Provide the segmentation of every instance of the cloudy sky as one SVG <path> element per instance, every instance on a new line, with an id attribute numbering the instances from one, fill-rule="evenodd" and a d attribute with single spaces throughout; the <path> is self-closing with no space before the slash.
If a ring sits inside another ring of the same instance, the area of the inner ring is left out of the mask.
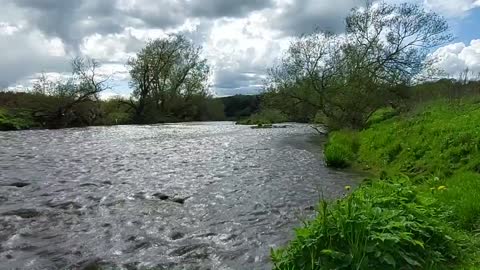
<path id="1" fill-rule="evenodd" d="M 86 55 L 102 62 L 102 73 L 114 73 L 113 90 L 105 93 L 105 97 L 118 94 L 127 95 L 132 91 L 128 88 L 128 73 L 124 65 L 127 59 L 132 56 L 144 45 L 146 40 L 165 36 L 170 33 L 182 33 L 203 47 L 205 56 L 212 67 L 212 92 L 219 96 L 256 93 L 260 89 L 267 67 L 273 63 L 288 46 L 291 37 L 311 31 L 316 27 L 338 32 L 343 30 L 343 19 L 350 9 L 363 3 L 363 0 L 265 0 L 0 0 L 0 87 L 23 88 L 42 71 L 56 78 L 69 72 L 69 60 L 75 55 Z M 469 67 L 473 71 L 480 73 L 480 0 L 404 0 L 418 3 L 445 16 L 449 21 L 456 40 L 434 52 L 441 59 L 440 66 L 452 74 Z M 401 2 L 401 0 L 388 0 L 388 2 Z"/>

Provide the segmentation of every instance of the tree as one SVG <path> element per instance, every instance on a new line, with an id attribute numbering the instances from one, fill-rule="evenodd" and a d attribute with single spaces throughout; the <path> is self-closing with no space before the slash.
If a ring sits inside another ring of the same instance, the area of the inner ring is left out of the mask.
<path id="1" fill-rule="evenodd" d="M 166 115 L 178 113 L 178 109 L 182 109 L 194 95 L 208 96 L 206 92 L 209 74 L 209 68 L 205 60 L 201 56 L 201 48 L 195 45 L 183 36 L 179 35 L 172 35 L 162 39 L 158 39 L 148 42 L 146 46 L 133 58 L 129 60 L 127 64 L 130 68 L 131 82 L 134 91 L 129 103 L 135 111 L 135 118 L 137 122 L 145 122 L 145 113 L 148 106 L 157 114 Z"/>
<path id="2" fill-rule="evenodd" d="M 395 105 L 397 93 L 417 80 L 422 71 L 431 65 L 431 60 L 427 60 L 427 56 L 431 49 L 447 42 L 451 39 L 446 21 L 438 15 L 427 11 L 414 4 L 391 5 L 383 3 L 373 4 L 369 3 L 365 8 L 354 9 L 346 19 L 345 34 L 335 35 L 318 31 L 313 34 L 300 37 L 293 41 L 289 49 L 279 65 L 270 70 L 267 89 L 287 97 L 290 102 L 302 103 L 317 108 L 331 123 L 352 128 L 362 128 L 371 114 L 379 108 L 386 105 Z"/>
<path id="3" fill-rule="evenodd" d="M 99 99 L 99 94 L 103 91 L 109 88 L 108 82 L 110 77 L 99 73 L 100 63 L 94 59 L 83 57 L 76 57 L 71 61 L 72 70 L 72 74 L 68 79 L 55 82 L 49 80 L 44 73 L 33 86 L 33 92 L 37 94 L 52 96 L 57 101 L 54 105 L 52 111 L 46 113 L 39 111 L 33 113 L 48 117 L 47 122 L 51 123 L 52 127 L 61 127 L 68 126 L 75 122 L 82 124 L 88 125 L 92 124 L 99 115 L 99 109 L 96 103 Z M 92 103 L 89 105 L 84 105 L 87 103 Z"/>

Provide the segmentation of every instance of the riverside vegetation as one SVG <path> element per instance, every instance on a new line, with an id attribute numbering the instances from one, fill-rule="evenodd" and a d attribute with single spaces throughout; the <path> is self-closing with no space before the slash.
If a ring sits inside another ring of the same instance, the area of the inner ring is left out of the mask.
<path id="1" fill-rule="evenodd" d="M 321 201 L 317 208 L 317 217 L 296 230 L 296 237 L 286 247 L 272 250 L 273 269 L 478 269 L 480 254 L 480 199 L 480 156 L 479 152 L 480 90 L 478 81 L 470 80 L 470 71 L 464 71 L 458 79 L 445 79 L 441 71 L 435 68 L 435 60 L 430 54 L 435 48 L 452 40 L 446 19 L 415 4 L 388 4 L 367 2 L 366 6 L 352 10 L 345 20 L 345 32 L 340 35 L 319 31 L 296 38 L 278 64 L 269 69 L 260 106 L 256 97 L 250 109 L 229 114 L 239 117 L 252 116 L 240 123 L 261 125 L 284 121 L 317 122 L 327 126 L 330 132 L 324 151 L 327 166 L 342 168 L 350 167 L 369 171 L 372 176 L 353 191 L 351 186 L 345 187 L 346 197 L 333 202 Z M 201 49 L 183 37 L 176 35 L 150 42 L 128 62 L 134 91 L 130 99 L 99 100 L 98 95 L 108 88 L 109 79 L 97 76 L 98 63 L 90 59 L 78 58 L 73 61 L 73 78 L 66 82 L 54 83 L 39 79 L 32 93 L 3 93 L 0 113 L 0 125 L 9 129 L 23 129 L 33 124 L 45 127 L 63 127 L 95 124 L 142 123 L 157 123 L 173 119 L 200 120 L 223 118 L 228 109 L 207 93 L 209 67 L 201 55 Z M 29 106 L 39 100 L 44 102 Z"/>
<path id="2" fill-rule="evenodd" d="M 480 120 L 480 97 L 466 99 L 435 101 L 390 118 L 379 120 L 361 131 L 343 130 L 332 132 L 325 147 L 325 161 L 330 166 L 343 168 L 348 166 L 371 171 L 374 176 L 341 200 L 334 202 L 321 202 L 318 207 L 318 216 L 296 231 L 296 237 L 287 248 L 272 251 L 276 269 L 471 269 L 480 265 L 480 240 L 478 233 L 480 226 L 480 151 L 480 130 L 478 124 Z"/>
<path id="3" fill-rule="evenodd" d="M 480 148 L 480 83 L 471 79 L 471 71 L 463 71 L 457 79 L 442 79 L 442 72 L 434 68 L 436 60 L 430 54 L 432 48 L 451 40 L 446 22 L 442 17 L 411 4 L 392 5 L 379 3 L 353 10 L 347 18 L 344 36 L 321 32 L 303 36 L 294 41 L 278 65 L 272 68 L 269 74 L 263 107 L 276 109 L 292 118 L 319 122 L 329 128 L 329 137 L 324 149 L 325 162 L 330 167 L 366 170 L 372 175 L 355 190 L 347 185 L 345 197 L 336 201 L 321 201 L 317 207 L 317 216 L 296 230 L 296 237 L 285 247 L 272 250 L 271 255 L 275 269 L 480 269 L 480 240 L 478 233 L 480 226 Z"/>

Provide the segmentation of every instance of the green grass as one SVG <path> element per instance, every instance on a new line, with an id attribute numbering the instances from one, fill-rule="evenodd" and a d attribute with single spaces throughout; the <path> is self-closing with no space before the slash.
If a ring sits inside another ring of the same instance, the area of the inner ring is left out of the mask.
<path id="1" fill-rule="evenodd" d="M 0 108 L 0 131 L 17 130 L 26 129 L 31 128 L 34 124 L 34 123 L 31 117 L 28 112 L 19 112 L 15 114 L 9 112 L 5 109 Z"/>
<path id="2" fill-rule="evenodd" d="M 399 115 L 382 112 L 375 114 L 368 128 L 357 133 L 350 131 L 335 131 L 330 134 L 324 152 L 327 165 L 337 167 L 351 166 L 370 169 L 377 177 L 368 181 L 345 198 L 333 203 L 322 202 L 319 207 L 317 217 L 298 230 L 295 238 L 287 247 L 271 251 L 275 269 L 479 269 L 480 261 L 480 104 L 472 98 L 454 101 L 435 101 Z"/>
<path id="3" fill-rule="evenodd" d="M 472 172 L 463 172 L 453 176 L 445 181 L 438 180 L 439 184 L 446 186 L 444 190 L 438 192 L 438 184 L 430 184 L 432 192 L 438 193 L 438 196 L 443 205 L 450 206 L 452 213 L 451 218 L 451 222 L 454 222 L 457 226 L 469 231 L 479 231 L 480 227 L 480 174 Z"/>
<path id="4" fill-rule="evenodd" d="M 335 132 L 330 135 L 328 143 L 325 146 L 324 155 L 326 164 L 331 167 L 339 168 L 343 168 L 347 167 L 351 165 L 355 158 L 355 154 L 358 150 L 359 144 L 357 134 L 351 131 L 344 131 L 340 132 Z"/>
<path id="5" fill-rule="evenodd" d="M 480 136 L 480 104 L 466 100 L 456 102 L 438 101 L 428 105 L 414 114 L 396 117 L 376 124 L 360 133 L 359 162 L 389 172 L 395 173 L 399 172 L 419 180 L 425 179 L 434 176 L 442 178 L 451 176 L 455 171 L 473 169 L 480 173 L 480 156 L 479 152 Z"/>

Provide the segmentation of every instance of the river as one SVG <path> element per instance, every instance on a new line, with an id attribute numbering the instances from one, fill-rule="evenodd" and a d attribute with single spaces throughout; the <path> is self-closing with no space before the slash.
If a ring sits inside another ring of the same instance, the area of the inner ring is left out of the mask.
<path id="1" fill-rule="evenodd" d="M 123 126 L 52 130 L 37 130 L 0 133 L 0 269 L 83 269 L 99 266 L 108 269 L 270 269 L 269 248 L 282 246 L 294 237 L 294 228 L 300 225 L 302 220 L 313 216 L 312 208 L 322 196 L 329 198 L 341 196 L 345 185 L 354 185 L 358 177 L 349 173 L 327 169 L 323 164 L 321 151 L 315 131 L 306 125 L 292 124 L 287 128 L 265 129 L 252 129 L 246 126 L 237 126 L 230 122 L 138 126 Z"/>

